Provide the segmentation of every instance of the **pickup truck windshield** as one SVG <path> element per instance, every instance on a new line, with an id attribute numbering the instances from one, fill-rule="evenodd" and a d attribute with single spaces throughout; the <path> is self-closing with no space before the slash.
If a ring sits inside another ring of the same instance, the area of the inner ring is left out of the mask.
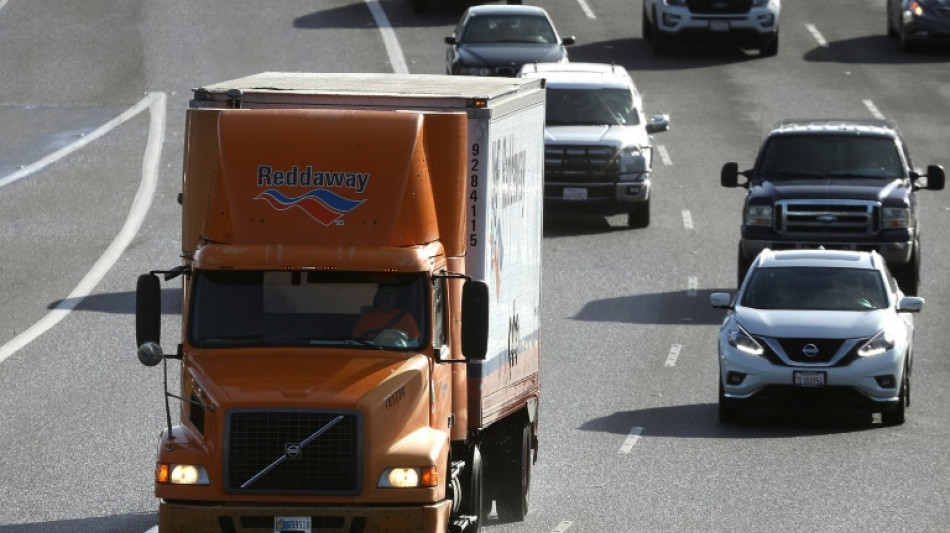
<path id="1" fill-rule="evenodd" d="M 639 112 L 634 106 L 632 94 L 627 89 L 569 89 L 547 88 L 546 125 L 551 126 L 580 125 L 622 125 L 627 126 L 639 124 Z"/>
<path id="2" fill-rule="evenodd" d="M 189 338 L 194 345 L 205 347 L 271 346 L 345 346 L 376 349 L 411 349 L 421 347 L 427 338 L 428 294 L 426 279 L 422 274 L 388 274 L 353 272 L 263 271 L 199 271 L 195 273 L 192 306 L 189 317 Z"/>
<path id="3" fill-rule="evenodd" d="M 755 271 L 741 299 L 741 306 L 761 309 L 794 310 L 866 311 L 885 308 L 888 304 L 888 296 L 881 275 L 874 270 L 841 268 L 801 267 L 783 268 L 760 268 Z"/>
<path id="4" fill-rule="evenodd" d="M 819 134 L 815 135 L 777 135 L 769 139 L 764 147 L 757 163 L 756 176 L 772 180 L 814 178 L 865 178 L 893 180 L 904 177 L 904 169 L 897 144 L 893 139 L 886 137 L 847 135 Z"/>

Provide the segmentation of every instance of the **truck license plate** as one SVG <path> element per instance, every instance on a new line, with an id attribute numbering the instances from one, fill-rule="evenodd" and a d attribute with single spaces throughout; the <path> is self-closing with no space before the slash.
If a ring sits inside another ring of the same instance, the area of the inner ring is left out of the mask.
<path id="1" fill-rule="evenodd" d="M 728 32 L 730 29 L 730 23 L 727 21 L 710 21 L 709 28 L 711 32 Z"/>
<path id="2" fill-rule="evenodd" d="M 587 200 L 587 188 L 563 188 L 563 198 L 567 200 Z"/>
<path id="3" fill-rule="evenodd" d="M 312 533 L 312 524 L 311 517 L 275 517 L 274 526 L 275 533 Z"/>
<path id="4" fill-rule="evenodd" d="M 812 388 L 825 386 L 826 374 L 825 372 L 811 371 L 793 371 L 794 385 L 800 387 L 808 387 Z"/>

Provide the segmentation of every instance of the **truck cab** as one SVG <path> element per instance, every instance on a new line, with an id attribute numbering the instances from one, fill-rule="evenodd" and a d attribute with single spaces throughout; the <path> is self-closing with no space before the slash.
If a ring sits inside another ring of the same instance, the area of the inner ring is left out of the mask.
<path id="1" fill-rule="evenodd" d="M 547 93 L 545 136 L 544 202 L 552 212 L 570 212 L 606 216 L 626 213 L 628 227 L 641 228 L 649 225 L 653 167 L 653 134 L 669 130 L 669 115 L 656 115 L 648 119 L 643 110 L 643 103 L 634 81 L 623 67 L 609 64 L 587 63 L 530 63 L 521 68 L 519 78 L 543 78 Z"/>
<path id="2" fill-rule="evenodd" d="M 721 185 L 730 188 L 742 187 L 748 190 L 743 209 L 738 256 L 738 279 L 740 283 L 756 255 L 765 248 L 774 250 L 816 248 L 876 251 L 884 258 L 906 294 L 917 295 L 920 275 L 921 235 L 916 191 L 922 189 L 939 190 L 944 188 L 945 172 L 940 165 L 930 165 L 923 174 L 912 165 L 909 152 L 901 134 L 893 122 L 879 119 L 863 120 L 794 119 L 779 122 L 767 136 L 760 149 L 753 168 L 739 173 L 737 162 L 726 163 L 721 170 Z M 746 177 L 746 182 L 739 183 L 739 175 Z"/>

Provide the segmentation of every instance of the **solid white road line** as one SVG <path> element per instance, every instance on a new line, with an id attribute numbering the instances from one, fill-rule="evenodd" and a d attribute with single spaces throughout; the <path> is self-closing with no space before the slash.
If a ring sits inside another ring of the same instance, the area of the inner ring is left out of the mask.
<path id="1" fill-rule="evenodd" d="M 69 314 L 84 298 L 90 294 L 123 253 L 139 230 L 151 204 L 157 184 L 161 150 L 165 132 L 165 116 L 166 94 L 159 92 L 151 93 L 132 109 L 143 109 L 147 107 L 150 112 L 150 130 L 142 165 L 142 178 L 125 224 L 110 245 L 72 292 L 51 311 L 31 327 L 0 347 L 0 363 L 50 329 Z M 109 130 L 128 119 L 112 121 Z M 105 133 L 103 130 L 97 137 Z"/>
<path id="2" fill-rule="evenodd" d="M 405 74 L 409 72 L 401 47 L 395 35 L 395 33 L 384 11 L 380 5 L 378 0 L 365 0 L 366 3 L 381 33 L 389 60 L 393 68 L 394 73 L 399 74 Z"/>

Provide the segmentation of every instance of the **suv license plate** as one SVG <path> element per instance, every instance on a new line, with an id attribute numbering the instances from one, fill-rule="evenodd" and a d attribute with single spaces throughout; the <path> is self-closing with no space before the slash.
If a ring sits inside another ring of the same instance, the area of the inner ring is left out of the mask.
<path id="1" fill-rule="evenodd" d="M 807 387 L 812 388 L 825 386 L 826 378 L 826 372 L 808 371 L 795 371 L 793 373 L 794 385 L 800 387 Z"/>
<path id="2" fill-rule="evenodd" d="M 727 21 L 710 21 L 709 26 L 709 30 L 713 32 L 728 32 L 730 29 L 730 23 Z"/>
<path id="3" fill-rule="evenodd" d="M 563 188 L 563 198 L 567 200 L 587 200 L 587 188 Z"/>
<path id="4" fill-rule="evenodd" d="M 274 533 L 312 533 L 312 522 L 311 517 L 275 517 L 274 524 Z"/>

